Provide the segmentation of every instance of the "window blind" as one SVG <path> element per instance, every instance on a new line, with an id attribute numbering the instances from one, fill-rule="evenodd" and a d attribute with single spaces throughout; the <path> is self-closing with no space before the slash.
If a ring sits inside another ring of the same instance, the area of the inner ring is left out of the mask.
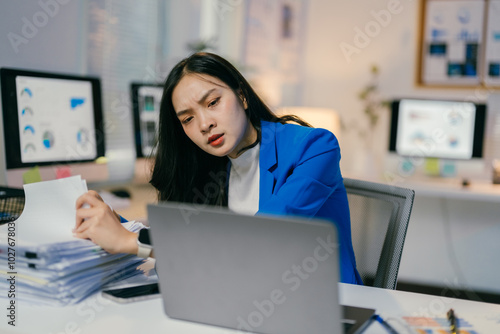
<path id="1" fill-rule="evenodd" d="M 111 181 L 116 180 L 126 180 L 132 178 L 135 158 L 132 111 L 129 88 L 132 81 L 152 82 L 161 80 L 155 70 L 160 62 L 161 41 L 159 28 L 164 12 L 161 8 L 161 1 L 155 0 L 144 0 L 140 1 L 126 0 L 88 0 L 87 5 L 87 70 L 89 74 L 97 76 L 101 79 L 106 145 L 106 155 L 108 159 L 109 172 Z"/>

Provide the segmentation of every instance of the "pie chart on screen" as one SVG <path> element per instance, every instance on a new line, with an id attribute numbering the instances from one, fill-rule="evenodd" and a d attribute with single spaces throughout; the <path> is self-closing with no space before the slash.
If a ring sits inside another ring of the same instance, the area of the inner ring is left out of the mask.
<path id="1" fill-rule="evenodd" d="M 22 110 L 22 114 L 23 116 L 25 115 L 29 115 L 33 116 L 33 112 L 31 108 L 29 107 L 27 107 Z"/>
<path id="2" fill-rule="evenodd" d="M 32 91 L 28 88 L 27 87 L 25 88 L 21 91 L 21 96 L 26 96 L 31 97 L 33 96 Z"/>
<path id="3" fill-rule="evenodd" d="M 51 131 L 45 131 L 43 135 L 43 145 L 48 149 L 52 148 L 54 145 L 54 137 Z"/>
<path id="4" fill-rule="evenodd" d="M 29 125 L 28 125 L 24 127 L 23 134 L 26 134 L 27 132 L 31 132 L 31 134 L 35 134 L 35 130 L 33 126 Z"/>
<path id="5" fill-rule="evenodd" d="M 89 138 L 89 135 L 87 130 L 83 128 L 82 128 L 78 130 L 77 135 L 77 141 L 80 145 L 84 145 L 88 142 Z"/>
<path id="6" fill-rule="evenodd" d="M 25 145 L 24 150 L 25 153 L 32 152 L 36 152 L 36 147 L 31 143 L 27 143 L 29 144 Z"/>

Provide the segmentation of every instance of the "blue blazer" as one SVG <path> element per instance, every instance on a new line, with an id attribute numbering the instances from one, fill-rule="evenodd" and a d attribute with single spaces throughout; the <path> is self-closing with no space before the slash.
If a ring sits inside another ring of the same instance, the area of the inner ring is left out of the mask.
<path id="1" fill-rule="evenodd" d="M 259 214 L 295 215 L 305 217 L 316 217 L 326 219 L 333 222 L 337 226 L 340 258 L 340 281 L 346 283 L 363 284 L 357 270 L 351 237 L 350 216 L 346 191 L 344 186 L 339 164 L 340 160 L 340 148 L 336 137 L 330 132 L 324 129 L 310 128 L 292 124 L 285 124 L 261 121 L 260 173 Z"/>

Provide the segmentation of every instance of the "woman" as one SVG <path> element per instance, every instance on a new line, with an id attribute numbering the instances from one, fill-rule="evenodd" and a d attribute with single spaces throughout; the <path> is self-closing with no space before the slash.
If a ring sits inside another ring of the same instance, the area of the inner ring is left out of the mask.
<path id="1" fill-rule="evenodd" d="M 172 69 L 165 83 L 160 115 L 156 158 L 150 183 L 157 189 L 159 200 L 226 206 L 238 213 L 292 215 L 327 219 L 337 224 L 340 248 L 341 282 L 362 284 L 357 270 L 352 246 L 348 202 L 339 166 L 340 148 L 334 135 L 326 130 L 310 128 L 306 123 L 294 116 L 276 117 L 260 99 L 240 73 L 228 62 L 219 56 L 208 53 L 197 53 L 183 60 Z M 123 252 L 137 254 L 137 234 L 128 231 L 121 226 L 119 216 L 103 203 L 97 193 L 91 191 L 78 199 L 75 235 L 82 238 L 89 238 L 111 253 Z M 286 124 L 291 121 L 302 125 Z"/>

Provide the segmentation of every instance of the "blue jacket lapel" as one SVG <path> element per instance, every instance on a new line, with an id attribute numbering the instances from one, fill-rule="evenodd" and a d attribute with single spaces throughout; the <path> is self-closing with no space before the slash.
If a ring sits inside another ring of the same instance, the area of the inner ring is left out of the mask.
<path id="1" fill-rule="evenodd" d="M 277 163 L 276 136 L 276 129 L 277 123 L 262 121 L 261 124 L 261 144 L 259 161 L 260 167 L 259 204 L 259 208 L 261 203 L 266 202 L 272 194 L 275 182 L 273 172 Z"/>

